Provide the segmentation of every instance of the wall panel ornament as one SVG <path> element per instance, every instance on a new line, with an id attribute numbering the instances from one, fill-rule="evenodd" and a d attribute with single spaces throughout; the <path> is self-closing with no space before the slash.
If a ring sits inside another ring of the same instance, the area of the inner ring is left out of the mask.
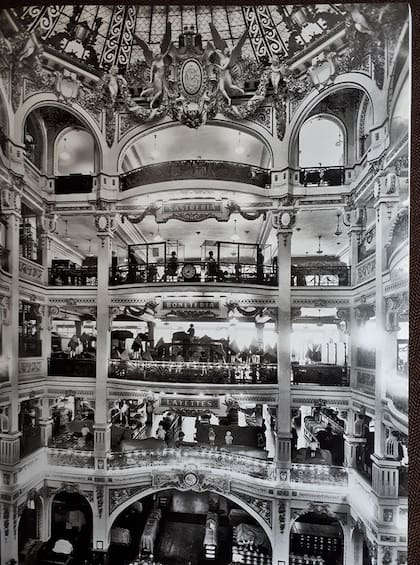
<path id="1" fill-rule="evenodd" d="M 230 493 L 230 482 L 227 477 L 213 476 L 208 473 L 203 473 L 185 468 L 183 471 L 172 473 L 152 473 L 152 483 L 154 487 L 161 488 L 174 488 L 180 490 L 191 490 L 201 492 L 206 491 L 210 491 L 222 493 Z"/>
<path id="2" fill-rule="evenodd" d="M 232 493 L 240 498 L 251 508 L 258 514 L 259 514 L 264 521 L 271 527 L 272 525 L 272 520 L 273 504 L 271 500 L 263 499 L 250 495 L 242 493 L 236 492 Z"/>
<path id="3" fill-rule="evenodd" d="M 109 515 L 113 513 L 116 508 L 128 500 L 139 494 L 145 490 L 149 488 L 149 486 L 145 485 L 134 486 L 119 488 L 113 488 L 109 489 Z"/>

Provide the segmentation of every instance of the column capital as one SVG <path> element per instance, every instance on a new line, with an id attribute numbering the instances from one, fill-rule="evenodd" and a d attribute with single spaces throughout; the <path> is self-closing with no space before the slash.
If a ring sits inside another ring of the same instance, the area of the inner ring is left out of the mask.
<path id="1" fill-rule="evenodd" d="M 3 182 L 0 185 L 1 210 L 3 215 L 9 215 L 11 214 L 20 215 L 21 211 L 21 196 L 22 192 L 16 185 Z"/>
<path id="2" fill-rule="evenodd" d="M 277 210 L 271 212 L 271 216 L 272 226 L 278 231 L 292 231 L 293 228 L 296 222 L 297 210 L 293 205 L 285 205 L 277 208 Z"/>
<path id="3" fill-rule="evenodd" d="M 94 215 L 96 232 L 99 238 L 112 237 L 116 229 L 117 229 L 120 218 L 120 214 L 115 211 L 115 203 L 106 201 L 100 199 L 96 201 Z"/>

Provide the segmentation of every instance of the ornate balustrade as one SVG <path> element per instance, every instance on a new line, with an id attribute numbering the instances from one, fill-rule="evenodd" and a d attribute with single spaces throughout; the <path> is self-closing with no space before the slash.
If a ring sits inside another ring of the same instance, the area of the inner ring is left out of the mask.
<path id="1" fill-rule="evenodd" d="M 63 376 L 76 377 L 95 378 L 96 374 L 96 358 L 71 358 L 51 357 L 48 361 L 48 376 Z"/>
<path id="2" fill-rule="evenodd" d="M 351 268 L 344 265 L 327 265 L 311 266 L 292 266 L 291 286 L 308 286 L 313 287 L 336 286 L 349 286 L 351 283 L 351 279 L 350 274 Z"/>
<path id="3" fill-rule="evenodd" d="M 221 261 L 216 266 L 214 275 L 209 275 L 207 263 L 198 261 L 178 262 L 175 270 L 166 267 L 163 263 L 135 265 L 123 265 L 110 269 L 110 285 L 145 283 L 172 283 L 176 282 L 193 283 L 216 283 L 253 284 L 269 286 L 277 286 L 277 274 L 271 265 L 258 266 L 254 264 L 243 264 Z"/>
<path id="4" fill-rule="evenodd" d="M 290 474 L 290 481 L 293 483 L 301 483 L 318 485 L 347 486 L 348 482 L 348 473 L 346 468 L 336 466 L 318 465 L 292 464 Z"/>
<path id="5" fill-rule="evenodd" d="M 300 168 L 299 181 L 303 186 L 339 186 L 345 184 L 345 168 L 337 166 L 335 167 Z"/>
<path id="6" fill-rule="evenodd" d="M 94 469 L 94 455 L 92 451 L 87 451 L 68 449 L 60 449 L 48 448 L 47 459 L 48 465 L 55 466 L 66 466 L 79 468 Z"/>
<path id="7" fill-rule="evenodd" d="M 48 275 L 49 285 L 56 286 L 95 286 L 97 283 L 97 269 L 93 267 L 83 267 L 79 268 L 50 268 L 48 271 Z"/>
<path id="8" fill-rule="evenodd" d="M 268 169 L 246 164 L 226 161 L 212 160 L 181 160 L 157 163 L 142 166 L 125 174 L 120 177 L 120 186 L 122 191 L 128 190 L 135 187 L 145 185 L 161 182 L 192 179 L 199 179 L 229 181 L 249 184 L 263 188 L 270 182 L 269 171 Z"/>
<path id="9" fill-rule="evenodd" d="M 321 364 L 305 365 L 292 365 L 292 384 L 296 385 L 305 384 L 315 384 L 323 386 L 349 386 L 349 371 L 348 367 L 319 363 Z"/>
<path id="10" fill-rule="evenodd" d="M 117 359 L 109 361 L 109 378 L 158 382 L 165 382 L 184 383 L 231 384 L 235 385 L 246 384 L 272 384 L 277 382 L 277 364 L 251 364 L 183 362 L 121 360 Z"/>
<path id="11" fill-rule="evenodd" d="M 261 460 L 243 455 L 239 455 L 225 451 L 204 449 L 189 447 L 182 447 L 178 449 L 164 449 L 160 451 L 149 451 L 143 450 L 127 452 L 115 452 L 108 455 L 108 469 L 115 470 L 134 468 L 151 468 L 169 465 L 172 467 L 178 463 L 183 466 L 188 462 L 193 463 L 198 466 L 214 469 L 224 469 L 235 473 L 244 474 L 252 477 L 269 480 L 274 480 L 275 476 L 275 466 L 273 462 L 265 460 Z"/>
<path id="12" fill-rule="evenodd" d="M 93 177 L 90 175 L 75 174 L 73 175 L 63 176 L 59 176 L 55 178 L 55 194 L 71 194 L 75 193 L 79 194 L 84 193 L 91 193 L 93 186 Z"/>

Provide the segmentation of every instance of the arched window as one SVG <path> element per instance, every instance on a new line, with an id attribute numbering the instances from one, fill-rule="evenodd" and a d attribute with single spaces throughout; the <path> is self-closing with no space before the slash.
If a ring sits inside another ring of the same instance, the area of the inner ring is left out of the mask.
<path id="1" fill-rule="evenodd" d="M 54 166 L 56 176 L 67 176 L 73 174 L 80 174 L 89 175 L 94 173 L 95 169 L 94 146 L 94 141 L 93 137 L 88 131 L 81 129 L 69 129 L 60 133 L 56 140 Z"/>
<path id="2" fill-rule="evenodd" d="M 299 134 L 299 168 L 344 166 L 344 151 L 345 135 L 344 128 L 339 125 L 336 121 L 327 117 L 319 116 L 315 116 L 307 120 L 303 125 Z"/>

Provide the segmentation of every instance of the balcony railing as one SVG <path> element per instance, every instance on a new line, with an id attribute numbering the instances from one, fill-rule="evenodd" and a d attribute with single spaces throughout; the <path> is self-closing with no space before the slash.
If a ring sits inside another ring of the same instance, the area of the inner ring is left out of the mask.
<path id="1" fill-rule="evenodd" d="M 157 163 L 142 166 L 121 176 L 120 181 L 120 186 L 122 191 L 128 190 L 139 186 L 168 181 L 195 179 L 216 180 L 236 182 L 248 184 L 264 188 L 269 182 L 269 170 L 264 168 L 251 165 L 227 161 L 211 160 L 181 160 Z"/>
<path id="2" fill-rule="evenodd" d="M 350 267 L 337 265 L 334 266 L 324 265 L 318 266 L 296 266 L 292 267 L 292 277 L 291 286 L 305 286 L 316 287 L 335 286 L 333 287 L 348 286 L 351 284 Z"/>
<path id="3" fill-rule="evenodd" d="M 97 283 L 97 269 L 90 267 L 83 267 L 79 268 L 51 268 L 48 270 L 49 280 L 49 284 L 53 286 L 95 286 Z"/>
<path id="4" fill-rule="evenodd" d="M 275 476 L 275 467 L 272 461 L 259 459 L 226 451 L 205 449 L 190 447 L 183 447 L 176 449 L 170 449 L 166 448 L 161 450 L 149 451 L 144 450 L 125 452 L 115 452 L 108 455 L 108 469 L 116 470 L 132 468 L 150 468 L 168 465 L 174 466 L 177 463 L 183 466 L 188 462 L 194 463 L 197 466 L 215 469 L 224 469 L 234 473 L 242 474 L 257 478 L 269 480 L 274 480 Z"/>
<path id="5" fill-rule="evenodd" d="M 242 264 L 226 262 L 218 263 L 213 275 L 209 276 L 207 262 L 184 261 L 177 263 L 176 270 L 172 267 L 169 268 L 163 264 L 124 265 L 110 269 L 110 284 L 114 285 L 142 283 L 172 283 L 176 282 L 193 283 L 222 283 L 251 284 L 273 286 L 277 286 L 277 275 L 272 266 L 258 266 L 254 264 Z"/>
<path id="6" fill-rule="evenodd" d="M 71 467 L 93 469 L 94 467 L 94 456 L 92 452 L 77 450 L 61 449 L 49 448 L 47 458 L 48 465 L 55 466 L 67 466 Z"/>
<path id="7" fill-rule="evenodd" d="M 345 184 L 345 168 L 337 166 L 335 167 L 300 168 L 299 182 L 304 186 L 339 186 Z"/>
<path id="8" fill-rule="evenodd" d="M 91 193 L 93 186 L 93 177 L 90 175 L 75 174 L 73 175 L 63 176 L 59 176 L 55 178 L 55 194 L 61 195 L 66 194 L 72 194 Z"/>
<path id="9" fill-rule="evenodd" d="M 293 483 L 301 483 L 318 485 L 322 484 L 336 486 L 347 486 L 348 482 L 348 472 L 346 468 L 337 466 L 301 464 L 292 464 L 290 475 L 290 481 Z"/>
<path id="10" fill-rule="evenodd" d="M 349 386 L 349 370 L 347 367 L 327 364 L 301 365 L 292 365 L 292 384 L 296 385 L 305 384 L 314 384 L 322 386 L 340 386 L 342 387 Z"/>
<path id="11" fill-rule="evenodd" d="M 109 362 L 109 378 L 168 383 L 185 383 L 230 384 L 234 385 L 247 384 L 273 384 L 277 382 L 277 364 L 253 364 L 217 363 L 181 362 L 121 360 L 116 359 Z"/>
<path id="12" fill-rule="evenodd" d="M 96 361 L 94 358 L 90 359 L 79 358 L 69 358 L 51 357 L 48 361 L 48 376 L 65 376 L 72 377 L 95 378 L 96 374 Z"/>

